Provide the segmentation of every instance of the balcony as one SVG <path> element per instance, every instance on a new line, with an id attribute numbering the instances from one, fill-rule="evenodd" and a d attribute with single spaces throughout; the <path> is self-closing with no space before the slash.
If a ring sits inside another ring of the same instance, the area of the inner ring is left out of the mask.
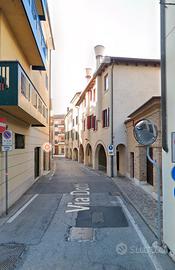
<path id="1" fill-rule="evenodd" d="M 45 0 L 36 1 L 34 0 L 23 0 L 19 1 L 19 0 L 10 1 L 4 0 L 0 0 L 0 8 L 5 16 L 11 29 L 21 48 L 30 65 L 36 70 L 45 70 L 46 68 L 47 52 L 47 48 L 45 40 L 41 26 L 40 17 L 45 18 L 45 13 L 47 1 Z"/>
<path id="2" fill-rule="evenodd" d="M 37 90 L 28 76 L 18 61 L 0 61 L 0 109 L 12 114 L 23 121 L 32 126 L 46 126 L 48 123 L 48 110 L 47 106 Z"/>

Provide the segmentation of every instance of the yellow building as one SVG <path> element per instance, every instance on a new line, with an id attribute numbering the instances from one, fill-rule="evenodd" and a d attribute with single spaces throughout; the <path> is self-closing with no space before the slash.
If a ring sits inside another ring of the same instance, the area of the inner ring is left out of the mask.
<path id="1" fill-rule="evenodd" d="M 51 51 L 54 47 L 47 3 L 47 0 L 1 0 L 0 3 L 0 116 L 5 118 L 9 129 L 13 131 L 13 150 L 9 152 L 8 156 L 9 184 L 9 206 L 13 204 L 44 172 L 49 170 L 50 161 L 49 154 L 43 152 L 42 145 L 49 141 L 50 103 L 50 67 Z M 3 213 L 5 209 L 5 180 L 4 159 L 5 153 L 0 150 L 0 213 Z"/>

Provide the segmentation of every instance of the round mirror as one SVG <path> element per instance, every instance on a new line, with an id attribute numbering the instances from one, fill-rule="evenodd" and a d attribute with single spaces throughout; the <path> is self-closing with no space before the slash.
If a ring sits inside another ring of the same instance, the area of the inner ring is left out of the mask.
<path id="1" fill-rule="evenodd" d="M 136 140 L 139 144 L 147 146 L 152 144 L 156 141 L 158 134 L 157 126 L 151 121 L 147 119 L 142 119 L 144 120 L 140 120 L 134 127 L 134 131 L 133 129 L 134 135 Z"/>

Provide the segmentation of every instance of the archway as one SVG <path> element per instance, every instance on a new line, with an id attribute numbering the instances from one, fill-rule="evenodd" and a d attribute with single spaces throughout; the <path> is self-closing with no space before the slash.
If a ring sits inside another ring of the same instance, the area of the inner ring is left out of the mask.
<path id="1" fill-rule="evenodd" d="M 97 148 L 96 149 L 96 153 L 95 157 L 97 162 L 98 171 L 99 170 L 106 172 L 107 172 L 107 159 L 106 152 L 102 144 L 98 144 Z"/>
<path id="2" fill-rule="evenodd" d="M 92 148 L 90 144 L 87 144 L 85 154 L 85 165 L 92 167 Z"/>
<path id="3" fill-rule="evenodd" d="M 79 149 L 75 148 L 73 150 L 73 160 L 78 161 L 78 150 Z"/>
<path id="4" fill-rule="evenodd" d="M 117 170 L 117 175 L 120 176 L 125 176 L 126 170 L 126 148 L 124 144 L 119 144 L 116 149 L 116 154 Z"/>
<path id="5" fill-rule="evenodd" d="M 72 149 L 70 149 L 70 153 L 69 158 L 72 159 Z"/>
<path id="6" fill-rule="evenodd" d="M 84 151 L 82 143 L 79 148 L 79 161 L 80 163 L 84 163 Z"/>

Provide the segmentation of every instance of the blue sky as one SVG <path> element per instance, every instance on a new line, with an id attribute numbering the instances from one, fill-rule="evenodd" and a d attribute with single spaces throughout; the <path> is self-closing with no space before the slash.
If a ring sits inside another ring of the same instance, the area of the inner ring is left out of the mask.
<path id="1" fill-rule="evenodd" d="M 160 43 L 159 39 L 160 35 L 159 16 L 159 0 L 69 0 L 48 0 L 50 9 L 50 13 L 53 29 L 56 49 L 52 55 L 52 92 L 54 113 L 65 113 L 71 99 L 75 92 L 82 91 L 86 84 L 85 73 L 85 68 L 90 67 L 95 68 L 94 45 L 101 44 L 106 47 L 106 55 L 129 57 L 156 58 L 160 58 Z"/>

